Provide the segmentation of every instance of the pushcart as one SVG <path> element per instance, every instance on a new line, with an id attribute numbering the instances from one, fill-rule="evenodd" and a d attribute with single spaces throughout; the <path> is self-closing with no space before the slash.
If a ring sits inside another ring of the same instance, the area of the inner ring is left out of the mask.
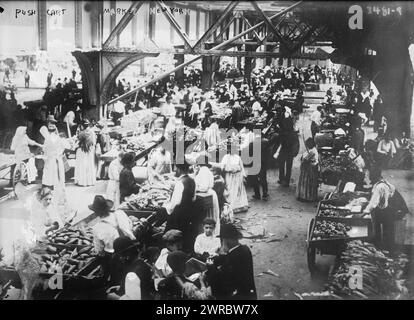
<path id="1" fill-rule="evenodd" d="M 343 210 L 344 212 L 337 217 L 328 217 L 320 215 L 322 206 L 330 203 L 329 199 L 325 199 L 319 202 L 316 216 L 309 221 L 306 244 L 307 248 L 307 261 L 309 270 L 312 276 L 317 269 L 317 262 L 316 260 L 317 254 L 322 255 L 333 255 L 337 256 L 340 255 L 348 241 L 359 240 L 370 242 L 372 239 L 373 228 L 371 219 L 367 218 L 363 218 L 349 217 L 353 214 L 342 209 L 334 209 L 339 211 Z M 318 221 L 329 221 L 342 223 L 351 228 L 347 233 L 347 236 L 336 237 L 319 239 L 314 236 L 315 226 Z"/>
<path id="2" fill-rule="evenodd" d="M 0 166 L 0 180 L 9 180 L 11 186 L 13 190 L 13 195 L 16 197 L 15 189 L 18 184 L 23 184 L 21 185 L 26 186 L 29 184 L 28 169 L 26 161 L 22 161 L 18 163 L 14 160 L 7 161 L 9 162 Z M 42 155 L 37 155 L 32 157 L 35 159 L 42 159 Z"/>

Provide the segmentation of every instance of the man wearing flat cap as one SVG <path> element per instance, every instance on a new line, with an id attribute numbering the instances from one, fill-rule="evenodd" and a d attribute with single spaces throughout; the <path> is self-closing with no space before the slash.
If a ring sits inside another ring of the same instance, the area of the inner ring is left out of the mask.
<path id="1" fill-rule="evenodd" d="M 226 224 L 221 226 L 220 235 L 222 250 L 228 254 L 215 258 L 213 266 L 209 266 L 208 275 L 208 281 L 211 285 L 213 296 L 220 300 L 257 300 L 257 294 L 254 279 L 252 255 L 248 246 L 240 244 L 239 240 L 242 236 L 235 226 L 231 224 Z"/>
<path id="2" fill-rule="evenodd" d="M 165 277 L 172 273 L 172 270 L 167 262 L 167 258 L 170 253 L 178 251 L 182 249 L 183 232 L 175 229 L 171 229 L 164 234 L 162 238 L 164 242 L 166 247 L 162 249 L 158 258 L 154 266 L 160 276 Z"/>

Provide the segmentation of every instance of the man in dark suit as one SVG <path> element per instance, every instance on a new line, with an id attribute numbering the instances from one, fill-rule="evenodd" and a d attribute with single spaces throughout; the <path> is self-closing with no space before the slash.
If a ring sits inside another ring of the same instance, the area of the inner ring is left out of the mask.
<path id="1" fill-rule="evenodd" d="M 257 294 L 254 279 L 252 255 L 248 246 L 239 244 L 239 240 L 242 236 L 233 224 L 223 224 L 220 229 L 220 237 L 223 251 L 227 252 L 227 254 L 214 259 L 213 265 L 209 265 L 207 275 L 208 282 L 211 286 L 213 295 L 216 299 L 225 300 L 257 300 Z"/>

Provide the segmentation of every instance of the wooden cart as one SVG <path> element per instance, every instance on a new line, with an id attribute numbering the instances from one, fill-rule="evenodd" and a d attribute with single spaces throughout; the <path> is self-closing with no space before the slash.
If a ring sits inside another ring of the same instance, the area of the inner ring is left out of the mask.
<path id="1" fill-rule="evenodd" d="M 373 228 L 371 219 L 364 218 L 344 217 L 325 217 L 321 216 L 321 205 L 325 204 L 329 204 L 329 199 L 325 199 L 319 203 L 316 216 L 309 222 L 306 242 L 307 248 L 307 261 L 309 270 L 313 276 L 317 268 L 316 263 L 316 254 L 323 255 L 333 255 L 337 256 L 340 255 L 345 246 L 346 242 L 354 240 L 360 240 L 370 242 L 372 238 Z M 351 230 L 347 232 L 348 237 L 340 237 L 320 239 L 315 239 L 314 234 L 315 226 L 318 221 L 325 221 L 339 222 L 351 227 Z"/>

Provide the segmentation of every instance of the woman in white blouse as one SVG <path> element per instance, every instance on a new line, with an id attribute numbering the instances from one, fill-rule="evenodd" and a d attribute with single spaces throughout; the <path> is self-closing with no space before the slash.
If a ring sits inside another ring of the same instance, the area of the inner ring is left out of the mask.
<path id="1" fill-rule="evenodd" d="M 208 159 L 206 159 L 204 163 L 197 166 L 195 171 L 196 173 L 195 177 L 196 189 L 197 192 L 206 193 L 212 196 L 213 200 L 213 209 L 212 216 L 208 216 L 205 218 L 213 218 L 216 222 L 216 227 L 214 231 L 214 235 L 218 235 L 220 231 L 220 211 L 218 199 L 216 192 L 213 190 L 214 184 L 214 177 L 213 173 L 209 169 Z"/>
<path id="2" fill-rule="evenodd" d="M 396 153 L 396 149 L 394 143 L 391 139 L 389 135 L 386 134 L 383 139 L 379 142 L 377 149 L 377 159 L 381 167 L 387 167 L 389 163 Z"/>

